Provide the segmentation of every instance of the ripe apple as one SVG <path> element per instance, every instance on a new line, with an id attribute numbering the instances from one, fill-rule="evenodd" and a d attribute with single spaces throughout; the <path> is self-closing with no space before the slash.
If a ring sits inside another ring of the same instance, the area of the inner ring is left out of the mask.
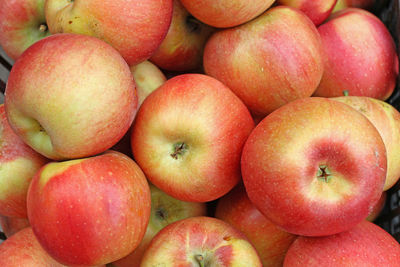
<path id="1" fill-rule="evenodd" d="M 96 38 L 88 36 L 75 34 L 55 34 L 39 41 L 28 48 L 14 65 L 9 76 L 6 89 L 5 106 L 8 119 L 12 128 L 27 144 L 40 153 L 51 159 L 79 158 L 93 155 L 103 152 L 113 146 L 128 130 L 136 113 L 137 101 L 134 82 L 128 65 L 116 50 L 106 43 Z"/>
<path id="2" fill-rule="evenodd" d="M 214 78 L 201 74 L 185 74 L 171 78 L 146 98 L 138 112 L 132 130 L 131 144 L 134 157 L 148 179 L 160 189 L 173 197 L 183 201 L 198 202 L 205 202 L 215 200 L 230 191 L 240 181 L 240 157 L 243 145 L 254 126 L 252 118 L 247 108 L 227 87 Z"/>
<path id="3" fill-rule="evenodd" d="M 329 235 L 348 230 L 366 218 L 381 196 L 386 176 L 387 161 L 385 145 L 379 133 L 370 121 L 359 112 L 345 104 L 325 98 L 309 97 L 289 103 L 269 115 L 258 124 L 247 140 L 242 153 L 241 169 L 246 190 L 250 200 L 268 219 L 286 231 L 295 234 L 309 236 Z"/>
<path id="4" fill-rule="evenodd" d="M 360 96 L 366 96 L 375 98 L 385 100 L 391 95 L 395 87 L 399 69 L 395 43 L 387 28 L 376 16 L 369 12 L 358 8 L 347 8 L 347 9 L 334 13 L 328 21 L 318 27 L 325 52 L 324 73 L 320 84 L 315 92 L 315 96 L 331 97 L 342 96 L 344 91 L 348 91 L 349 95 Z"/>
<path id="5" fill-rule="evenodd" d="M 202 66 L 203 52 L 206 41 L 214 30 L 213 28 L 197 20 L 184 8 L 179 0 L 173 0 L 173 15 L 170 28 L 165 38 L 162 42 L 160 46 L 150 59 L 154 63 L 161 68 L 172 71 L 187 71 L 201 68 Z"/>
<path id="6" fill-rule="evenodd" d="M 145 235 L 140 244 L 133 252 L 126 257 L 112 263 L 116 267 L 139 267 L 144 253 L 153 237 L 164 227 L 176 221 L 190 217 L 205 216 L 207 211 L 205 203 L 186 202 L 178 200 L 170 196 L 153 185 L 150 185 L 151 197 L 151 210 L 149 223 Z"/>
<path id="7" fill-rule="evenodd" d="M 215 217 L 220 219 L 228 223 L 243 233 L 244 233 L 251 243 L 256 249 L 262 261 L 263 267 L 269 267 L 282 266 L 283 261 L 287 250 L 296 237 L 296 236 L 282 230 L 275 225 L 264 216 L 260 212 L 250 201 L 243 186 L 244 185 L 239 185 L 226 195 L 219 199 L 216 209 Z"/>
<path id="8" fill-rule="evenodd" d="M 221 0 L 217 1 L 211 0 L 179 0 L 189 12 L 191 14 L 199 20 L 209 25 L 220 28 L 226 28 L 236 26 L 248 22 L 264 12 L 266 10 L 276 1 L 274 0 L 257 0 L 249 2 L 244 0 Z"/>
<path id="9" fill-rule="evenodd" d="M 337 3 L 335 7 L 333 12 L 339 11 L 346 8 L 351 7 L 355 7 L 364 9 L 368 10 L 372 9 L 376 1 L 377 0 L 337 0 Z"/>
<path id="10" fill-rule="evenodd" d="M 214 77 L 229 87 L 247 106 L 254 115 L 263 117 L 279 107 L 296 99 L 311 96 L 319 84 L 323 71 L 322 45 L 316 27 L 304 13 L 294 8 L 283 6 L 277 6 L 269 10 L 260 16 L 246 24 L 236 27 L 219 31 L 213 34 L 207 42 L 204 53 L 203 63 L 206 74 Z"/>
<path id="11" fill-rule="evenodd" d="M 283 266 L 288 267 L 305 266 L 309 267 L 330 266 L 375 266 L 396 267 L 400 266 L 400 245 L 391 235 L 377 225 L 367 221 L 363 221 L 348 231 L 333 235 L 324 237 L 298 237 L 292 244 L 287 253 Z"/>
<path id="12" fill-rule="evenodd" d="M 167 266 L 243 266 L 261 267 L 262 264 L 255 249 L 242 233 L 228 224 L 218 219 L 210 217 L 193 217 L 181 220 L 168 225 L 164 228 L 154 237 L 144 255 L 140 267 Z"/>
<path id="13" fill-rule="evenodd" d="M 317 26 L 324 22 L 328 18 L 336 4 L 337 0 L 315 0 L 311 1 L 307 0 L 278 0 L 278 3 L 284 5 L 296 8 L 300 10 L 306 14 L 313 22 Z"/>
<path id="14" fill-rule="evenodd" d="M 107 42 L 117 49 L 129 65 L 135 65 L 149 58 L 155 51 L 161 43 L 165 36 L 169 28 L 172 16 L 172 0 L 142 0 L 138 1 L 124 0 L 115 0 L 111 1 L 97 0 L 46 0 L 45 5 L 45 11 L 46 19 L 51 33 L 73 33 L 84 34 L 97 37 Z"/>
<path id="15" fill-rule="evenodd" d="M 0 215 L 0 228 L 7 238 L 9 238 L 14 234 L 23 229 L 30 226 L 29 222 L 27 218 L 8 217 Z"/>
<path id="16" fill-rule="evenodd" d="M 142 171 L 133 160 L 121 153 L 112 151 L 97 156 L 61 162 L 55 162 L 45 165 L 33 178 L 27 196 L 28 217 L 33 230 L 40 243 L 49 254 L 58 261 L 67 265 L 97 265 L 106 264 L 126 256 L 138 246 L 144 236 L 150 215 L 150 190 L 146 179 Z"/>
<path id="17" fill-rule="evenodd" d="M 387 197 L 387 193 L 388 192 L 384 191 L 381 196 L 380 198 L 374 207 L 373 207 L 368 216 L 366 219 L 367 220 L 371 222 L 372 222 L 379 216 L 383 209 L 385 205 Z"/>
<path id="18" fill-rule="evenodd" d="M 357 96 L 344 96 L 331 99 L 339 101 L 348 105 L 360 112 L 369 119 L 379 132 L 385 144 L 388 163 L 387 164 L 387 171 L 385 185 L 383 189 L 385 191 L 392 187 L 400 178 L 400 112 L 388 103 L 374 98 Z"/>
<path id="19" fill-rule="evenodd" d="M 6 117 L 4 104 L 0 104 L 0 215 L 12 217 L 18 217 L 22 218 L 27 217 L 26 201 L 26 197 L 29 185 L 34 174 L 45 164 L 49 161 L 49 160 L 33 150 L 18 137 L 11 128 Z"/>

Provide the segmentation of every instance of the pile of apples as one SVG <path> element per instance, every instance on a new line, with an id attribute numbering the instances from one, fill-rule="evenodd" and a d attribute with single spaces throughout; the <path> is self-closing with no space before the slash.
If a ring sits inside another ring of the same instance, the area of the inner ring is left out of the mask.
<path id="1" fill-rule="evenodd" d="M 374 1 L 298 0 L 63 0 L 0 0 L 0 46 L 14 62 L 7 83 L 4 102 L 0 107 L 0 224 L 8 240 L 0 244 L 0 266 L 143 266 L 196 266 L 203 267 L 226 266 L 400 266 L 400 244 L 389 234 L 373 222 L 384 204 L 386 193 L 400 178 L 400 113 L 385 101 L 393 94 L 399 71 L 399 63 L 395 44 L 385 25 L 370 11 Z"/>

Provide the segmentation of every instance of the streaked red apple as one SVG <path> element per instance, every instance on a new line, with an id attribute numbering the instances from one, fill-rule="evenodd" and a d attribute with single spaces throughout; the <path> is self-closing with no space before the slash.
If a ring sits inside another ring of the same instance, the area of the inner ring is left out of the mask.
<path id="1" fill-rule="evenodd" d="M 0 228 L 7 238 L 9 238 L 14 234 L 23 229 L 30 226 L 29 222 L 27 218 L 8 217 L 0 215 Z"/>

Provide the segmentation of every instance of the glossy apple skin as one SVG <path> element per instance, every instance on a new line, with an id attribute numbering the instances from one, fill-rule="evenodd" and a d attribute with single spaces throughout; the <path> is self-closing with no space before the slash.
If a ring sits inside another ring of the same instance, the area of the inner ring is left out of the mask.
<path id="1" fill-rule="evenodd" d="M 387 162 L 385 145 L 379 133 L 370 121 L 357 111 L 345 104 L 325 98 L 311 97 L 294 101 L 270 114 L 259 123 L 248 138 L 242 152 L 241 168 L 244 182 L 249 199 L 267 218 L 287 232 L 308 236 L 318 236 L 335 234 L 349 229 L 365 219 L 381 196 L 386 176 Z"/>
<path id="2" fill-rule="evenodd" d="M 45 0 L 8 0 L 3 2 L 2 0 L 0 12 L 0 45 L 4 51 L 11 59 L 15 60 L 31 45 L 35 42 L 45 37 L 51 35 L 47 28 L 44 13 L 44 4 Z"/>
<path id="3" fill-rule="evenodd" d="M 256 251 L 244 235 L 244 234 L 221 220 L 215 218 L 202 216 L 204 217 L 193 217 L 181 220 L 168 225 L 164 228 L 154 237 L 144 255 L 141 263 L 141 267 L 145 267 L 160 266 L 156 264 L 162 264 L 166 267 L 181 266 L 236 266 L 244 267 L 248 266 L 261 267 L 262 264 Z M 204 262 L 202 265 L 195 259 L 196 255 L 202 255 Z"/>
<path id="4" fill-rule="evenodd" d="M 6 87 L 5 106 L 8 119 L 13 130 L 28 144 L 35 150 L 49 158 L 56 160 L 87 157 L 103 152 L 111 147 L 121 139 L 131 125 L 137 109 L 137 98 L 134 82 L 128 65 L 116 50 L 106 43 L 96 38 L 88 36 L 75 34 L 55 34 L 39 41 L 27 49 L 14 65 L 10 73 Z"/>
<path id="5" fill-rule="evenodd" d="M 168 194 L 182 201 L 199 202 L 205 202 L 215 200 L 230 191 L 240 180 L 240 157 L 243 145 L 254 126 L 252 118 L 247 108 L 227 87 L 214 78 L 200 74 L 185 74 L 171 78 L 146 98 L 139 110 L 133 126 L 131 141 L 134 158 L 152 183 Z"/>
<path id="6" fill-rule="evenodd" d="M 139 1 L 123 0 L 46 0 L 45 5 L 45 9 L 46 19 L 51 33 L 73 33 L 84 34 L 97 37 L 105 41 L 117 49 L 129 65 L 135 65 L 149 58 L 155 51 L 161 43 L 165 36 L 171 23 L 172 13 L 172 0 L 143 0 Z"/>
<path id="7" fill-rule="evenodd" d="M 348 105 L 360 112 L 370 120 L 370 121 L 376 128 L 380 134 L 385 144 L 388 162 L 387 165 L 387 172 L 385 184 L 383 190 L 385 191 L 392 187 L 397 182 L 400 177 L 400 115 L 399 111 L 389 104 L 381 100 L 368 97 L 346 96 L 331 99 L 339 101 Z"/>
<path id="8" fill-rule="evenodd" d="M 30 226 L 29 222 L 27 218 L 8 217 L 0 215 L 0 226 L 3 232 L 7 238 L 11 237 L 12 235 L 25 228 Z"/>
<path id="9" fill-rule="evenodd" d="M 216 208 L 215 217 L 228 223 L 246 235 L 246 236 L 257 251 L 260 256 L 263 266 L 266 267 L 282 266 L 285 255 L 291 243 L 295 240 L 296 236 L 282 230 L 275 225 L 270 221 L 252 204 L 247 195 L 243 185 L 239 185 L 226 195 L 219 200 Z"/>
<path id="10" fill-rule="evenodd" d="M 376 16 L 369 12 L 358 8 L 347 8 L 347 9 L 334 13 L 328 21 L 317 28 L 321 36 L 325 53 L 324 72 L 321 82 L 314 94 L 315 96 L 330 97 L 334 97 L 343 96 L 343 91 L 347 91 L 350 96 L 365 96 L 385 100 L 391 95 L 395 87 L 399 70 L 398 61 L 395 44 L 392 37 L 384 24 Z"/>
<path id="11" fill-rule="evenodd" d="M 311 96 L 319 84 L 323 71 L 323 62 L 321 41 L 315 26 L 305 14 L 293 8 L 284 6 L 279 6 L 270 9 L 260 16 L 250 22 L 240 26 L 219 31 L 213 34 L 208 41 L 205 48 L 203 61 L 205 73 L 219 80 L 229 87 L 246 105 L 254 115 L 263 117 L 279 107 L 296 99 Z"/>
<path id="12" fill-rule="evenodd" d="M 27 145 L 14 133 L 7 120 L 4 104 L 0 104 L 0 215 L 11 217 L 27 218 L 26 199 L 27 191 L 32 178 L 37 171 L 45 164 L 49 161 L 49 160 L 33 150 Z"/>
<path id="13" fill-rule="evenodd" d="M 333 235 L 324 237 L 298 237 L 290 247 L 285 258 L 284 267 L 307 266 L 307 267 L 326 266 L 381 266 L 394 267 L 400 265 L 400 245 L 391 235 L 377 225 L 367 221 L 364 221 L 348 231 Z"/>
<path id="14" fill-rule="evenodd" d="M 207 212 L 206 206 L 204 203 L 188 202 L 181 201 L 171 197 L 153 185 L 150 185 L 152 206 L 149 223 L 145 235 L 140 244 L 133 252 L 126 257 L 112 263 L 116 267 L 140 267 L 140 262 L 146 249 L 153 238 L 161 229 L 174 222 L 186 218 L 200 216 L 205 216 Z"/>
<path id="15" fill-rule="evenodd" d="M 202 68 L 203 52 L 206 41 L 215 30 L 211 27 L 195 19 L 182 5 L 179 0 L 173 0 L 173 15 L 171 25 L 165 38 L 162 42 L 160 46 L 149 60 L 163 69 L 171 71 L 187 71 Z"/>
<path id="16" fill-rule="evenodd" d="M 145 233 L 150 214 L 150 190 L 144 174 L 133 160 L 119 152 L 110 151 L 95 157 L 47 164 L 34 177 L 28 192 L 28 217 L 34 232 L 43 248 L 58 261 L 67 265 L 97 265 L 109 263 L 127 255 L 139 245 Z"/>
<path id="17" fill-rule="evenodd" d="M 252 1 L 250 5 L 248 1 L 242 0 L 221 0 L 217 1 L 209 0 L 180 0 L 186 9 L 195 17 L 206 24 L 220 28 L 226 28 L 235 26 L 246 23 L 259 15 L 269 8 L 276 0 L 260 0 Z"/>
<path id="18" fill-rule="evenodd" d="M 296 8 L 300 10 L 306 14 L 313 22 L 317 26 L 324 22 L 328 18 L 336 4 L 337 0 L 315 0 L 311 1 L 305 0 L 278 0 L 278 3 L 284 5 Z"/>

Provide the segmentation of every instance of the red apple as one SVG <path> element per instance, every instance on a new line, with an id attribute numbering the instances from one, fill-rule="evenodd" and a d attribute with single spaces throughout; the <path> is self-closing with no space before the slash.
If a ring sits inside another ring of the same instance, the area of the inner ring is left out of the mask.
<path id="1" fill-rule="evenodd" d="M 387 161 L 385 145 L 379 133 L 370 121 L 359 112 L 345 104 L 325 98 L 310 97 L 294 101 L 282 107 L 269 115 L 258 124 L 249 137 L 243 149 L 241 167 L 244 182 L 249 198 L 258 209 L 270 220 L 285 231 L 299 235 L 314 236 L 329 235 L 348 230 L 366 218 L 381 196 L 386 176 Z"/>
<path id="2" fill-rule="evenodd" d="M 247 106 L 255 116 L 264 116 L 281 106 L 296 99 L 311 96 L 319 84 L 323 71 L 323 64 L 321 40 L 315 26 L 303 12 L 289 7 L 279 6 L 270 9 L 259 17 L 246 24 L 236 27 L 219 31 L 213 34 L 208 41 L 205 48 L 203 62 L 206 74 L 215 77 L 229 87 Z"/>
<path id="3" fill-rule="evenodd" d="M 0 104 L 0 215 L 11 217 L 27 218 L 26 197 L 29 185 L 33 176 L 42 166 L 48 162 L 48 159 L 36 152 L 23 142 L 14 132 L 11 128 L 7 120 L 5 112 L 4 104 Z"/>
<path id="4" fill-rule="evenodd" d="M 260 212 L 250 201 L 242 184 L 240 185 L 219 200 L 216 208 L 215 217 L 220 219 L 228 223 L 245 234 L 260 256 L 263 266 L 268 267 L 282 266 L 283 261 L 287 250 L 296 237 L 296 236 L 282 230 L 275 225 L 264 216 Z"/>
<path id="5" fill-rule="evenodd" d="M 27 218 L 21 218 L 11 217 L 1 216 L 0 214 L 0 228 L 7 238 L 9 238 L 14 234 L 23 229 L 30 226 L 29 222 Z"/>
<path id="6" fill-rule="evenodd" d="M 346 8 L 351 7 L 355 7 L 364 9 L 368 10 L 372 9 L 374 5 L 376 2 L 376 0 L 337 0 L 337 3 L 335 7 L 333 12 L 339 11 Z"/>
<path id="7" fill-rule="evenodd" d="M 242 266 L 261 267 L 262 264 L 256 251 L 243 234 L 228 224 L 218 219 L 210 217 L 192 217 L 175 222 L 165 227 L 154 237 L 144 255 L 140 267 L 167 266 Z"/>
<path id="8" fill-rule="evenodd" d="M 137 98 L 131 72 L 128 65 L 116 50 L 106 43 L 97 38 L 75 34 L 55 34 L 39 41 L 28 48 L 14 65 L 9 76 L 6 89 L 5 105 L 8 119 L 12 128 L 24 141 L 41 154 L 53 159 L 79 158 L 94 155 L 105 151 L 119 141 L 129 128 L 135 115 L 137 106 Z"/>
<path id="9" fill-rule="evenodd" d="M 371 222 L 372 222 L 379 216 L 383 209 L 386 203 L 387 196 L 387 192 L 385 191 L 383 191 L 381 196 L 380 198 L 374 207 L 373 207 L 368 216 L 366 219 L 367 220 Z"/>
<path id="10" fill-rule="evenodd" d="M 180 200 L 195 202 L 204 202 L 214 200 L 229 192 L 240 180 L 240 157 L 243 145 L 254 126 L 252 118 L 247 108 L 227 87 L 214 78 L 200 74 L 183 74 L 170 79 L 146 98 L 139 110 L 133 126 L 131 142 L 134 158 L 152 183 L 171 196 Z"/>
<path id="11" fill-rule="evenodd" d="M 314 94 L 316 96 L 331 97 L 342 96 L 344 91 L 348 91 L 349 95 L 358 96 L 366 96 L 375 98 L 385 100 L 391 95 L 395 87 L 399 70 L 398 61 L 395 44 L 392 37 L 384 24 L 376 16 L 369 12 L 358 8 L 349 8 L 333 14 L 329 21 L 319 26 L 318 30 L 321 36 L 323 45 L 325 51 L 324 72 L 321 82 Z"/>
<path id="12" fill-rule="evenodd" d="M 308 266 L 306 267 L 333 266 L 375 266 L 396 267 L 400 266 L 400 245 L 391 235 L 377 225 L 367 221 L 363 221 L 348 231 L 334 235 L 323 237 L 298 237 L 290 247 L 285 258 L 283 267 Z"/>
<path id="13" fill-rule="evenodd" d="M 149 58 L 155 51 L 161 43 L 165 36 L 169 28 L 172 16 L 172 0 L 142 0 L 138 1 L 124 0 L 55 0 L 46 0 L 45 5 L 45 13 L 47 22 L 51 33 L 73 33 L 84 34 L 97 37 L 107 42 L 120 52 L 129 65 L 135 65 Z"/>
<path id="14" fill-rule="evenodd" d="M 67 265 L 97 265 L 109 263 L 126 256 L 138 246 L 144 236 L 150 215 L 150 206 L 151 202 L 149 186 L 143 173 L 134 161 L 121 153 L 111 151 L 95 157 L 50 163 L 44 166 L 34 177 L 28 192 L 28 217 L 34 232 L 40 243 L 49 254 L 58 261 Z"/>

